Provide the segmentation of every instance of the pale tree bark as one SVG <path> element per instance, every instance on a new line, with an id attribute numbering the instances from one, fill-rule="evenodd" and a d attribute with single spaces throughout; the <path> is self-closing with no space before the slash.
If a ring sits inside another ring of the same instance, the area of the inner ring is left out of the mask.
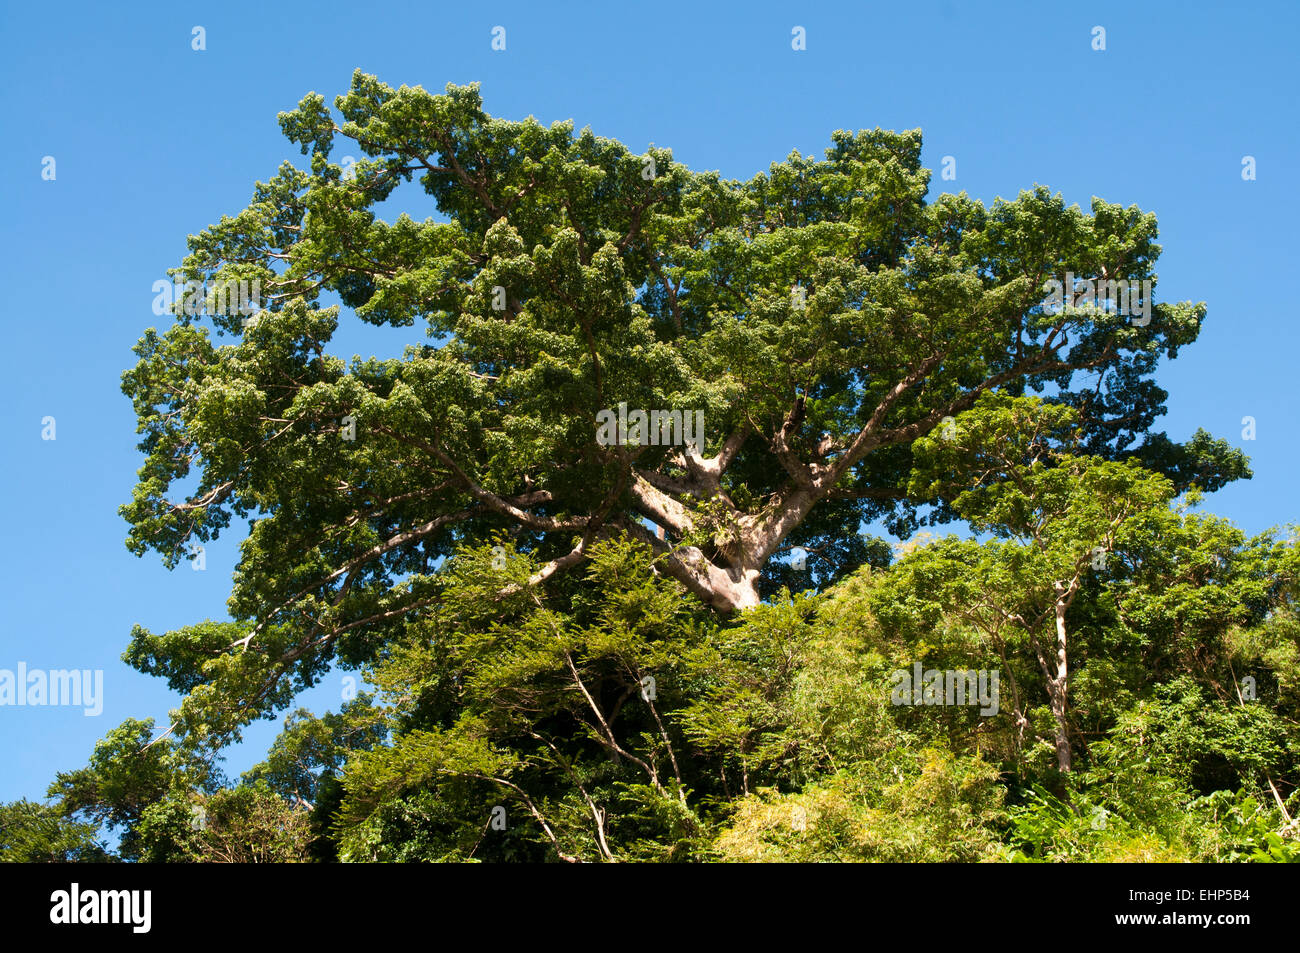
<path id="1" fill-rule="evenodd" d="M 1066 368 L 1056 355 L 1056 345 L 1050 337 L 1040 352 L 910 423 L 887 427 L 888 417 L 904 396 L 922 383 L 949 355 L 941 349 L 911 368 L 881 399 L 851 441 L 842 446 L 824 435 L 815 436 L 813 458 L 805 462 L 795 450 L 804 416 L 802 398 L 797 399 L 781 426 L 768 436 L 748 421 L 729 434 L 714 457 L 702 458 L 688 445 L 671 457 L 678 474 L 634 467 L 628 485 L 636 515 L 664 531 L 649 532 L 637 519 L 624 516 L 612 524 L 656 549 L 663 571 L 708 604 L 724 612 L 751 609 L 761 602 L 758 586 L 764 565 L 823 500 L 848 497 L 903 497 L 903 492 L 888 487 L 852 493 L 841 486 L 856 465 L 874 451 L 909 443 L 933 430 L 943 419 L 969 409 L 982 394 L 1018 377 Z M 754 512 L 744 512 L 728 497 L 721 479 L 747 440 L 763 441 L 786 473 L 787 481 Z M 1103 357 L 1069 366 L 1080 369 L 1102 363 Z M 703 505 L 708 503 L 711 522 L 706 526 Z"/>
<path id="2" fill-rule="evenodd" d="M 1068 681 L 1069 675 L 1067 613 L 1080 586 L 1081 574 L 1077 571 L 1069 581 L 1059 580 L 1053 584 L 1055 596 L 1045 616 L 1053 621 L 1053 650 L 1050 654 L 1037 635 L 1037 625 L 1029 627 L 1029 635 L 1045 681 L 1045 686 L 1055 724 L 1054 743 L 1059 769 L 1064 773 L 1072 770 L 1072 750 L 1069 738 L 1068 709 Z"/>
<path id="3" fill-rule="evenodd" d="M 1059 769 L 1064 772 L 1070 772 L 1072 765 L 1072 754 L 1068 736 L 1067 704 L 1068 674 L 1067 633 L 1065 617 L 1067 605 L 1064 600 L 1058 599 L 1054 608 L 1056 640 L 1055 676 L 1048 679 L 1048 690 L 1053 714 L 1056 721 L 1056 734 L 1055 743 Z"/>

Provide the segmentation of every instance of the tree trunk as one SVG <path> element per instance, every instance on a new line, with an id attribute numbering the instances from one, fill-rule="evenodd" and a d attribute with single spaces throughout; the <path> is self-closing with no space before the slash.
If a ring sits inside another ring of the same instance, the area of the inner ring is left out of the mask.
<path id="1" fill-rule="evenodd" d="M 1070 772 L 1072 764 L 1072 754 L 1068 737 L 1067 714 L 1067 683 L 1068 679 L 1067 636 L 1065 616 L 1069 601 L 1058 598 L 1055 608 L 1056 638 L 1056 676 L 1048 679 L 1048 690 L 1051 707 L 1056 723 L 1056 735 L 1055 744 L 1059 767 L 1062 772 Z"/>

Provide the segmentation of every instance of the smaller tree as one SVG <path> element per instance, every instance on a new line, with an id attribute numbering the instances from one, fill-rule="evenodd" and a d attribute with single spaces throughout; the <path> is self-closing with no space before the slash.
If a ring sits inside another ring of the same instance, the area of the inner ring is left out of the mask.
<path id="1" fill-rule="evenodd" d="M 1069 453 L 1076 440 L 1074 411 L 1030 397 L 986 394 L 968 413 L 917 442 L 909 491 L 941 497 L 978 533 L 991 533 L 996 539 L 983 544 L 953 540 L 918 550 L 902 562 L 893 579 L 984 635 L 1005 661 L 1007 647 L 1027 643 L 1039 668 L 1055 725 L 1054 744 L 1059 770 L 1071 771 L 1072 759 L 1068 713 L 1068 686 L 1071 667 L 1068 613 L 1089 573 L 1105 571 L 1108 557 L 1150 521 L 1167 512 L 1175 488 L 1167 478 L 1148 472 L 1134 461 L 1119 462 Z M 1009 668 L 1018 739 L 1027 724 L 1015 676 Z"/>
<path id="2" fill-rule="evenodd" d="M 29 863 L 108 862 L 116 859 L 108 852 L 99 836 L 98 828 L 94 825 L 66 817 L 57 806 L 22 800 L 0 805 L 0 863 Z"/>
<path id="3" fill-rule="evenodd" d="M 219 863 L 290 863 L 307 861 L 312 832 L 310 812 L 283 799 L 264 781 L 218 791 L 202 803 L 202 822 L 187 846 L 192 858 L 198 862 Z"/>
<path id="4" fill-rule="evenodd" d="M 341 855 L 346 859 L 617 860 L 650 855 L 675 859 L 700 837 L 701 820 L 688 798 L 694 785 L 673 715 L 702 676 L 697 659 L 706 636 L 679 585 L 653 572 L 651 550 L 623 539 L 593 544 L 586 582 L 567 604 L 543 602 L 538 588 L 524 585 L 536 566 L 527 556 L 511 555 L 499 564 L 491 547 L 465 550 L 442 570 L 443 597 L 433 610 L 409 624 L 407 637 L 369 675 L 387 699 L 391 740 L 350 756 L 342 777 L 346 792 L 339 816 Z"/>
<path id="5" fill-rule="evenodd" d="M 191 829 L 197 792 L 217 789 L 221 777 L 165 736 L 153 740 L 154 721 L 127 719 L 97 743 L 87 765 L 74 771 L 57 773 L 48 793 L 67 817 L 121 832 L 119 851 L 123 859 L 131 861 L 170 862 L 182 860 Z"/>

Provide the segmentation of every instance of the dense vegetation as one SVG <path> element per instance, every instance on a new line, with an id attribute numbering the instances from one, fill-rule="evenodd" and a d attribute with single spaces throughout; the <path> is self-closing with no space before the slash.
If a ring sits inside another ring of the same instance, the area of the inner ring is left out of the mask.
<path id="1" fill-rule="evenodd" d="M 185 695 L 168 730 L 134 719 L 109 732 L 83 768 L 58 774 L 47 804 L 0 805 L 0 859 L 62 861 L 684 861 L 1297 860 L 1300 799 L 1300 549 L 1286 531 L 1251 538 L 1201 509 L 1204 493 L 1250 475 L 1242 453 L 1200 431 L 1183 445 L 1152 429 L 1166 398 L 1150 375 L 1199 333 L 1205 306 L 1148 302 L 1149 322 L 1089 303 L 1043 306 L 1043 282 L 1067 273 L 1153 280 L 1155 217 L 1095 200 L 1089 216 L 1040 189 L 988 208 L 962 194 L 929 201 L 917 133 L 836 133 L 824 162 L 795 155 L 746 183 L 688 170 L 658 148 L 639 156 L 588 131 L 487 117 L 474 88 L 394 90 L 358 72 L 335 121 L 315 93 L 280 122 L 311 160 L 310 172 L 286 164 L 245 211 L 192 238 L 181 278 L 258 281 L 266 292 L 255 320 L 178 305 L 171 329 L 145 333 L 123 387 L 136 405 L 146 460 L 127 517 L 133 552 L 158 551 L 171 567 L 238 517 L 251 518 L 230 600 L 230 617 L 158 635 L 137 627 L 124 658 Z M 266 759 L 238 780 L 222 775 L 221 753 L 254 718 L 280 717 L 300 691 L 341 668 L 362 672 L 368 686 L 333 714 L 293 711 Z M 427 324 L 436 344 L 411 347 L 403 359 L 344 362 L 324 351 L 340 317 L 328 294 L 372 324 Z M 598 414 L 619 406 L 704 411 L 704 445 L 598 442 Z M 449 221 L 380 220 L 375 211 L 416 175 Z M 335 138 L 355 141 L 362 162 L 330 162 Z M 951 694 L 952 673 L 970 673 L 980 701 Z M 909 541 L 894 547 L 862 528 L 874 523 Z M 917 532 L 959 520 L 974 534 Z"/>
<path id="2" fill-rule="evenodd" d="M 1124 528 L 1102 571 L 1088 570 L 1069 612 L 1071 669 L 1066 738 L 1075 760 L 1069 773 L 1059 769 L 1053 704 L 1032 645 L 1035 630 L 989 620 L 996 605 L 1034 612 L 1040 595 L 1021 579 L 1043 570 L 1043 555 L 1012 539 L 981 544 L 950 537 L 912 548 L 888 572 L 863 568 L 822 595 L 783 595 L 725 624 L 652 569 L 652 553 L 633 542 L 600 543 L 570 590 L 544 597 L 527 588 L 499 601 L 501 583 L 526 579 L 534 566 L 521 554 L 496 570 L 491 548 L 467 551 L 443 570 L 446 598 L 435 611 L 410 621 L 370 672 L 386 703 L 363 693 L 333 716 L 295 712 L 265 761 L 230 787 L 184 744 L 150 741 L 149 723 L 125 723 L 100 744 L 87 768 L 61 775 L 53 789 L 59 807 L 7 806 L 0 845 L 8 859 L 100 859 L 95 822 L 119 825 L 122 858 L 148 860 L 956 860 L 1294 860 L 1300 853 L 1283 811 L 1295 812 L 1300 681 L 1297 676 L 1296 549 L 1269 536 L 1249 540 L 1217 518 L 1157 505 Z M 919 661 L 936 669 L 1000 669 L 1002 710 L 988 718 L 969 707 L 892 705 L 889 674 Z"/>

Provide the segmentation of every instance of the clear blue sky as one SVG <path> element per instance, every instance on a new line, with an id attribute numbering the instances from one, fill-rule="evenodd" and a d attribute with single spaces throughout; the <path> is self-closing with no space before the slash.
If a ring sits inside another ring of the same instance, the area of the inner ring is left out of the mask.
<path id="1" fill-rule="evenodd" d="M 1041 182 L 1086 209 L 1092 195 L 1157 212 L 1161 235 L 1158 300 L 1205 300 L 1210 314 L 1200 340 L 1159 375 L 1171 398 L 1164 427 L 1177 439 L 1201 426 L 1247 449 L 1257 477 L 1212 496 L 1206 505 L 1252 532 L 1300 518 L 1295 492 L 1300 446 L 1295 364 L 1300 332 L 1294 295 L 1299 151 L 1295 38 L 1300 25 L 1296 2 L 1237 5 L 1189 2 L 973 3 L 950 0 L 825 4 L 774 3 L 518 4 L 325 3 L 6 4 L 0 20 L 3 53 L 3 231 L 0 237 L 6 365 L 2 379 L 4 544 L 0 556 L 7 597 L 0 609 L 0 667 L 104 669 L 104 711 L 96 718 L 70 708 L 0 707 L 0 800 L 42 796 L 55 771 L 82 765 L 96 740 L 126 717 L 165 717 L 177 697 L 119 661 L 134 622 L 160 632 L 209 617 L 222 619 L 240 529 L 209 548 L 204 573 L 128 555 L 117 507 L 129 498 L 138 464 L 133 414 L 118 385 L 141 331 L 167 322 L 151 314 L 152 285 L 185 254 L 185 236 L 245 207 L 255 180 L 269 178 L 282 160 L 304 161 L 279 132 L 275 116 L 314 89 L 332 102 L 358 66 L 394 86 L 481 82 L 487 111 L 508 118 L 568 119 L 641 150 L 652 141 L 691 166 L 745 178 L 795 149 L 820 154 L 835 128 L 922 128 L 935 191 L 963 189 L 988 202 Z M 338 350 L 396 355 L 412 334 L 358 329 L 353 321 L 338 335 Z M 227 766 L 236 772 L 256 761 L 278 729 L 278 721 L 257 726 Z M 303 698 L 318 711 L 340 703 L 339 675 Z M 957 158 L 957 181 L 939 181 L 944 155 Z M 491 29 L 506 27 L 507 51 L 491 51 Z M 1257 158 L 1257 181 L 1240 177 L 1245 154 Z M 1257 440 L 1240 441 L 1246 414 L 1257 419 Z M 45 415 L 57 420 L 57 440 L 40 439 Z M 806 28 L 807 50 L 790 49 L 795 25 Z M 206 51 L 190 49 L 195 25 L 206 29 Z M 1107 29 L 1105 52 L 1090 48 L 1096 25 Z M 54 181 L 41 178 L 45 155 L 57 161 Z"/>

